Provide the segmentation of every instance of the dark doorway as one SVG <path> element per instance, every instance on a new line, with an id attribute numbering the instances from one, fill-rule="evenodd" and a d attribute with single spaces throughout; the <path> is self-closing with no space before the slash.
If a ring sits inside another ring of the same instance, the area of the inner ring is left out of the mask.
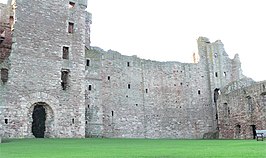
<path id="1" fill-rule="evenodd" d="M 240 138 L 241 134 L 241 126 L 239 124 L 235 126 L 235 138 Z"/>
<path id="2" fill-rule="evenodd" d="M 32 131 L 33 135 L 37 138 L 44 138 L 45 128 L 46 113 L 45 110 L 44 106 L 41 104 L 36 104 L 36 106 L 34 108 L 32 115 L 33 122 L 32 123 Z"/>
<path id="3" fill-rule="evenodd" d="M 256 125 L 251 125 L 251 127 L 253 139 L 256 139 Z"/>

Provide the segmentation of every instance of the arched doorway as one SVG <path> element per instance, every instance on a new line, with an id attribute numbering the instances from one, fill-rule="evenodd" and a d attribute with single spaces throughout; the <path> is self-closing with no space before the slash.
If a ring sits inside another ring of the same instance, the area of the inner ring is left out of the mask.
<path id="1" fill-rule="evenodd" d="M 34 103 L 31 107 L 30 113 L 31 133 L 35 138 L 54 137 L 54 115 L 53 111 L 49 105 L 44 102 L 36 102 L 38 103 Z"/>
<path id="2" fill-rule="evenodd" d="M 45 109 L 43 104 L 39 103 L 37 103 L 34 107 L 32 115 L 33 122 L 32 123 L 32 131 L 33 135 L 37 138 L 44 138 L 45 130 L 46 113 Z"/>

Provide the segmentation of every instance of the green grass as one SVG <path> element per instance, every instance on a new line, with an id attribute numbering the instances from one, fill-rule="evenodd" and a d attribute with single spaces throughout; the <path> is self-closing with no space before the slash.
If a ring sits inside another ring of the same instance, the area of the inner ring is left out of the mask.
<path id="1" fill-rule="evenodd" d="M 161 140 L 139 139 L 12 139 L 0 144 L 0 158 L 215 158 L 213 157 L 222 158 L 266 158 L 266 141 L 244 140 Z"/>

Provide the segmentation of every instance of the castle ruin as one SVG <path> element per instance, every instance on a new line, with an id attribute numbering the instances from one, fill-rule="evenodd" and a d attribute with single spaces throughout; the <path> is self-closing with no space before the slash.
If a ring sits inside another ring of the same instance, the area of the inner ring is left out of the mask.
<path id="1" fill-rule="evenodd" d="M 106 52 L 100 48 L 90 46 L 90 33 L 91 15 L 85 10 L 87 6 L 87 0 L 54 0 L 46 1 L 38 0 L 34 1 L 26 0 L 9 0 L 8 5 L 0 4 L 0 67 L 1 71 L 0 90 L 0 133 L 3 137 L 20 138 L 36 137 L 65 138 L 101 137 L 124 138 L 187 138 L 191 139 L 208 138 L 221 138 L 250 139 L 254 138 L 255 129 L 266 129 L 266 82 L 256 82 L 242 74 L 241 65 L 238 55 L 230 59 L 224 49 L 223 43 L 219 40 L 211 42 L 203 36 L 197 39 L 199 60 L 194 60 L 195 63 L 163 62 L 141 59 L 136 56 L 126 56 L 111 50 Z"/>

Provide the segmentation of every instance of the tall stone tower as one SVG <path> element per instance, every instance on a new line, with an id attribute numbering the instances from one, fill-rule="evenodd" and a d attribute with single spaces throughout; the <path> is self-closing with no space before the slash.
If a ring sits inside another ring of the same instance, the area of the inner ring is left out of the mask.
<path id="1" fill-rule="evenodd" d="M 238 55 L 235 55 L 234 59 L 230 59 L 227 53 L 225 52 L 223 43 L 219 40 L 215 41 L 216 42 L 211 43 L 208 38 L 204 37 L 199 37 L 198 42 L 198 47 L 200 59 L 199 64 L 204 69 L 206 74 L 207 74 L 208 83 L 207 85 L 210 96 L 209 96 L 211 104 L 213 108 L 213 125 L 217 125 L 218 118 L 217 105 L 217 101 L 220 94 L 220 89 L 224 88 L 227 85 L 231 82 L 239 80 L 245 77 L 242 73 L 240 60 L 239 59 Z"/>
<path id="2" fill-rule="evenodd" d="M 9 58 L 10 64 L 10 68 L 8 71 L 8 81 L 1 83 L 2 98 L 1 113 L 1 122 L 5 137 L 84 137 L 85 135 L 85 73 L 85 48 L 86 38 L 86 31 L 89 27 L 86 23 L 87 13 L 85 10 L 87 6 L 87 0 L 51 0 L 47 1 L 43 0 L 13 0 L 11 3 L 13 10 L 12 52 Z"/>

